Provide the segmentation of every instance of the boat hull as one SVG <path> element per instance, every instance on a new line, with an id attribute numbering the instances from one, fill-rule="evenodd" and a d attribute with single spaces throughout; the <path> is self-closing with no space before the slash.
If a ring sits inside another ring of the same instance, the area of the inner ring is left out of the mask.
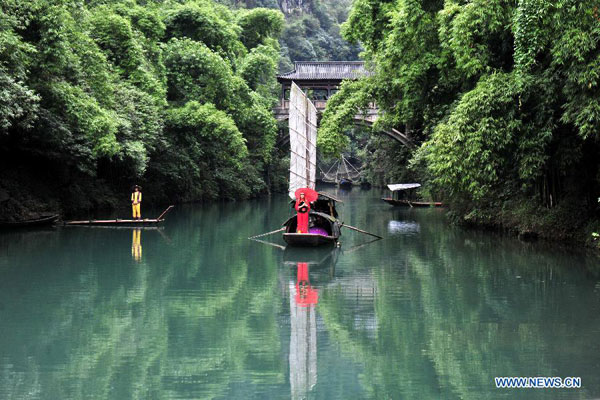
<path id="1" fill-rule="evenodd" d="M 54 224 L 58 219 L 60 215 L 52 215 L 48 216 L 45 216 L 41 218 L 33 220 L 22 221 L 14 222 L 0 222 L 0 228 L 12 229 L 15 228 L 24 228 L 45 226 L 49 226 Z"/>
<path id="2" fill-rule="evenodd" d="M 444 207 L 444 204 L 440 202 L 426 202 L 402 200 L 398 200 L 390 198 L 382 198 L 383 201 L 394 206 L 415 207 Z"/>
<path id="3" fill-rule="evenodd" d="M 339 187 L 341 188 L 348 189 L 352 189 L 353 183 L 351 180 L 343 179 L 339 182 Z"/>
<path id="4" fill-rule="evenodd" d="M 311 247 L 335 244 L 339 238 L 332 236 L 326 236 L 318 234 L 304 233 L 284 233 L 283 238 L 289 246 L 298 246 Z"/>

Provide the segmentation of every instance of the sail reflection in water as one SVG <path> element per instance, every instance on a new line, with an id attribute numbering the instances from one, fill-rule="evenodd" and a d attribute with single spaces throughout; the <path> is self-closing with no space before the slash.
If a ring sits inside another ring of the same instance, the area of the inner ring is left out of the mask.
<path id="1" fill-rule="evenodd" d="M 140 262 L 142 257 L 141 235 L 141 229 L 133 229 L 132 244 L 131 251 L 133 259 L 138 262 Z"/>
<path id="2" fill-rule="evenodd" d="M 290 309 L 291 329 L 289 362 L 290 366 L 291 399 L 298 399 L 305 398 L 307 393 L 314 387 L 317 381 L 317 341 L 315 305 L 318 301 L 318 291 L 312 288 L 309 278 L 309 267 L 307 262 L 297 262 L 297 277 L 296 282 L 290 282 Z"/>

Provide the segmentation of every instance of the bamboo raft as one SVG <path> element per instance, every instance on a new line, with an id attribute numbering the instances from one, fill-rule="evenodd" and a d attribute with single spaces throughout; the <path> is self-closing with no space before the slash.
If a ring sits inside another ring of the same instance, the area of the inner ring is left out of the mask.
<path id="1" fill-rule="evenodd" d="M 66 226 L 148 226 L 157 225 L 163 222 L 167 213 L 175 206 L 171 205 L 161 213 L 157 218 L 153 219 L 143 219 L 139 220 L 127 219 L 116 219 L 94 220 L 81 220 L 65 221 L 64 224 Z"/>

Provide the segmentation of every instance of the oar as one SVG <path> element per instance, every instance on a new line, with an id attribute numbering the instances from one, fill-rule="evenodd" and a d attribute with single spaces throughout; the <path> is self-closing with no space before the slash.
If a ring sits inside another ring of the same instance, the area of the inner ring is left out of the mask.
<path id="1" fill-rule="evenodd" d="M 160 221 L 164 215 L 166 215 L 173 207 L 174 209 L 174 205 L 170 205 L 167 209 L 164 210 L 162 214 L 161 213 L 157 219 L 157 221 Z"/>
<path id="2" fill-rule="evenodd" d="M 279 232 L 280 232 L 286 229 L 286 227 L 285 227 L 269 232 L 265 233 L 250 237 L 247 239 L 254 239 L 265 236 Z"/>
<path id="3" fill-rule="evenodd" d="M 349 254 L 355 251 L 372 243 L 381 239 L 377 238 L 369 241 L 368 242 L 357 245 L 354 246 L 348 249 L 344 249 L 343 252 L 345 254 Z"/>
<path id="4" fill-rule="evenodd" d="M 356 231 L 362 233 L 375 237 L 379 239 L 383 239 L 383 237 L 360 229 L 346 224 L 342 222 L 341 227 L 346 227 L 348 228 Z"/>
<path id="5" fill-rule="evenodd" d="M 271 242 L 269 242 L 254 238 L 248 238 L 251 240 L 264 244 L 272 246 L 278 248 L 282 250 L 285 250 L 286 247 L 281 245 L 276 244 Z"/>

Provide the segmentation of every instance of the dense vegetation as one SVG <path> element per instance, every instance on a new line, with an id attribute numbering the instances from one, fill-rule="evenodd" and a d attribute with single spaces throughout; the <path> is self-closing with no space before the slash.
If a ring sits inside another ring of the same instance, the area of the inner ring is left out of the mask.
<path id="1" fill-rule="evenodd" d="M 351 44 L 343 39 L 340 32 L 340 26 L 347 19 L 352 0 L 218 0 L 232 7 L 251 9 L 257 7 L 261 7 L 279 9 L 285 15 L 286 21 L 280 40 L 281 54 L 279 65 L 279 71 L 286 72 L 293 70 L 293 61 L 349 60 L 357 60 L 360 48 L 357 44 Z"/>
<path id="2" fill-rule="evenodd" d="M 600 137 L 600 18 L 597 2 L 568 0 L 552 2 L 537 0 L 504 1 L 417 0 L 355 0 L 347 22 L 342 26 L 345 38 L 364 47 L 364 57 L 374 71 L 373 76 L 346 85 L 329 104 L 324 116 L 319 140 L 323 152 L 335 155 L 348 144 L 343 130 L 351 122 L 349 117 L 369 101 L 376 101 L 384 114 L 374 129 L 393 127 L 407 133 L 421 146 L 416 150 L 400 150 L 400 145 L 387 143 L 385 149 L 394 159 L 395 167 L 385 173 L 387 177 L 415 176 L 428 184 L 426 192 L 450 202 L 456 215 L 464 221 L 514 228 L 522 232 L 537 232 L 554 237 L 572 237 L 575 232 L 585 232 L 588 239 L 598 224 L 598 198 L 600 194 L 600 165 L 598 141 Z"/>
<path id="3" fill-rule="evenodd" d="M 267 177 L 278 126 L 271 114 L 277 91 L 276 75 L 280 49 L 277 40 L 285 25 L 282 12 L 262 8 L 233 11 L 210 0 L 199 0 L 184 2 L 89 1 L 84 3 L 66 0 L 3 0 L 0 4 L 0 189 L 0 219 L 18 217 L 44 209 L 91 209 L 122 202 L 133 183 L 145 185 L 146 201 L 187 201 L 218 198 L 242 198 L 267 190 Z"/>

